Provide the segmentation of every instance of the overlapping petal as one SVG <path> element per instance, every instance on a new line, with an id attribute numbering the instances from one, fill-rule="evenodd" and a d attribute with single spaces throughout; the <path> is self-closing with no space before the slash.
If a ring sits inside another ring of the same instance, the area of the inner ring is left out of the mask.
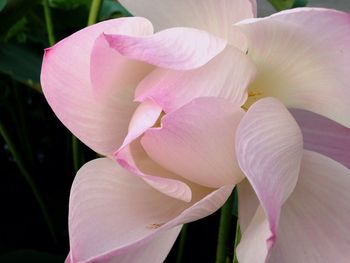
<path id="1" fill-rule="evenodd" d="M 242 233 L 244 233 L 255 214 L 257 209 L 259 206 L 259 200 L 256 195 L 248 180 L 246 179 L 237 185 L 238 195 L 238 206 L 239 224 L 241 232 Z"/>
<path id="2" fill-rule="evenodd" d="M 255 95 L 252 101 L 265 96 L 273 96 L 279 98 L 286 106 L 308 110 L 323 115 L 350 128 L 350 118 L 348 112 L 350 112 L 350 92 L 349 85 L 350 79 L 348 70 L 350 66 L 350 14 L 328 9 L 306 8 L 301 8 L 277 13 L 267 18 L 242 21 L 238 26 L 248 39 L 248 54 L 257 65 L 258 73 L 256 79 L 250 88 L 251 94 Z"/>
<path id="3" fill-rule="evenodd" d="M 170 112 L 175 110 L 189 102 L 195 98 L 200 97 L 207 97 L 211 96 L 224 98 L 229 100 L 238 105 L 243 105 L 247 97 L 247 87 L 252 82 L 255 77 L 256 70 L 255 66 L 249 58 L 243 53 L 232 47 L 227 47 L 224 51 L 210 61 L 205 65 L 195 70 L 183 71 L 179 71 L 159 68 L 155 70 L 142 81 L 137 88 L 135 98 L 140 101 L 150 98 L 157 102 L 162 107 L 165 112 Z"/>
<path id="4" fill-rule="evenodd" d="M 226 100 L 218 98 L 197 98 L 176 111 L 165 115 L 162 119 L 160 128 L 152 128 L 147 130 L 141 140 L 142 145 L 150 157 L 162 166 L 171 171 L 195 183 L 209 187 L 219 187 L 223 185 L 233 185 L 244 179 L 235 159 L 234 141 L 236 128 L 244 113 L 244 111 L 237 105 L 233 104 Z"/>
<path id="5" fill-rule="evenodd" d="M 305 149 L 317 152 L 327 156 L 333 159 L 347 167 L 350 168 L 350 128 L 345 127 L 329 119 L 317 114 L 303 110 L 292 109 L 291 112 L 302 130 L 304 142 L 304 149 Z"/>
<path id="6" fill-rule="evenodd" d="M 188 183 L 184 180 L 180 176 L 165 169 L 161 166 L 149 158 L 149 157 L 141 145 L 139 140 L 135 140 L 130 142 L 117 151 L 115 154 L 116 161 L 123 167 L 127 170 L 131 172 L 135 175 L 140 177 L 151 186 L 160 192 L 166 195 L 186 202 L 190 202 L 192 200 L 193 194 L 192 190 Z"/>
<path id="7" fill-rule="evenodd" d="M 104 89 L 105 95 L 103 101 L 98 100 L 93 91 L 90 76 L 90 56 L 96 40 L 101 33 L 128 34 L 132 35 L 139 34 L 143 34 L 151 27 L 150 22 L 142 18 L 124 18 L 116 20 L 111 20 L 94 25 L 81 30 L 58 43 L 52 48 L 46 50 L 42 67 L 41 82 L 46 99 L 57 116 L 67 128 L 71 131 L 84 143 L 97 152 L 106 155 L 110 154 L 118 148 L 122 142 L 127 132 L 128 123 L 137 105 L 133 100 L 133 91 L 136 86 L 133 78 L 130 74 L 130 69 L 124 68 L 123 73 L 128 76 L 122 82 L 123 85 L 117 85 L 112 89 L 108 87 Z M 109 81 L 107 79 L 100 83 L 103 84 Z M 118 63 L 118 56 L 115 56 L 116 63 Z"/>
<path id="8" fill-rule="evenodd" d="M 144 256 L 154 262 L 162 262 L 179 232 L 178 226 L 186 222 L 192 221 L 208 215 L 217 210 L 226 200 L 232 191 L 232 187 L 224 187 L 210 193 L 204 193 L 191 203 L 186 203 L 162 194 L 150 187 L 144 181 L 118 166 L 113 160 L 106 158 L 94 160 L 84 165 L 78 173 L 72 187 L 70 201 L 69 228 L 71 250 L 69 260 L 73 262 L 107 262 L 141 262 L 139 256 Z"/>
<path id="9" fill-rule="evenodd" d="M 130 59 L 121 55 L 115 50 L 110 47 L 103 33 L 96 39 L 92 50 L 90 65 L 90 75 L 93 91 L 98 99 L 103 103 L 103 99 L 109 99 L 110 94 L 114 89 L 129 90 L 131 94 L 138 84 L 148 73 L 154 69 L 154 66 L 148 64 L 140 61 Z M 142 27 L 138 28 L 140 32 L 138 32 L 140 36 L 153 34 L 153 28 L 151 24 L 146 24 Z"/>
<path id="10" fill-rule="evenodd" d="M 120 2 L 135 16 L 141 16 L 150 19 L 153 23 L 157 31 L 160 30 L 172 27 L 190 27 L 204 30 L 221 37 L 226 38 L 228 34 L 230 26 L 238 21 L 256 16 L 256 0 L 250 0 L 180 0 L 176 1 L 170 0 L 144 0 L 140 1 L 130 0 L 121 0 Z"/>
<path id="11" fill-rule="evenodd" d="M 236 135 L 236 151 L 239 165 L 252 186 L 262 206 L 261 210 L 256 213 L 253 219 L 256 223 L 256 228 L 248 228 L 242 237 L 241 247 L 245 247 L 249 242 L 251 236 L 254 236 L 255 242 L 261 244 L 254 249 L 261 259 L 257 262 L 263 262 L 274 242 L 276 237 L 278 222 L 282 205 L 292 192 L 297 182 L 299 172 L 302 153 L 302 134 L 296 122 L 286 108 L 278 100 L 271 98 L 266 98 L 260 100 L 251 106 L 247 113 L 242 119 L 238 127 Z M 249 261 L 250 256 L 239 262 L 254 262 L 256 261 Z M 268 224 L 265 224 L 263 219 L 266 215 Z"/>
<path id="12" fill-rule="evenodd" d="M 349 221 L 350 215 L 350 203 L 349 205 L 350 194 L 349 190 L 350 184 L 350 170 L 331 159 L 320 154 L 313 152 L 305 151 L 302 162 L 301 170 L 298 183 L 293 193 L 283 207 L 281 215 L 276 245 L 272 250 L 271 257 L 269 262 L 273 263 L 286 262 L 284 263 L 305 262 L 334 262 L 345 263 L 349 261 L 350 255 L 350 225 Z"/>
<path id="13" fill-rule="evenodd" d="M 205 64 L 222 51 L 226 45 L 226 41 L 216 37 L 204 31 L 192 28 L 184 28 L 178 27 L 164 30 L 149 36 L 142 37 L 121 35 L 105 34 L 105 38 L 108 42 L 110 46 L 124 56 L 133 59 L 146 62 L 159 67 L 181 70 L 187 70 L 197 68 Z"/>

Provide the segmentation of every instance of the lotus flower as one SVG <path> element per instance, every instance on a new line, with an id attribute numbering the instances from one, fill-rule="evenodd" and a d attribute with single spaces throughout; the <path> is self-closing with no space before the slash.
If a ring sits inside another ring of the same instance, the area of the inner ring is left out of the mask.
<path id="1" fill-rule="evenodd" d="M 243 236 L 238 249 L 238 262 L 347 262 L 350 257 L 350 171 L 349 143 L 350 109 L 349 69 L 350 53 L 350 15 L 333 10 L 305 8 L 282 12 L 263 19 L 256 19 L 256 2 L 252 0 L 188 0 L 184 1 L 156 0 L 143 1 L 121 0 L 122 4 L 136 17 L 109 20 L 86 28 L 68 37 L 45 51 L 42 69 L 41 80 L 46 99 L 61 122 L 84 143 L 99 154 L 106 156 L 87 163 L 79 170 L 72 186 L 69 209 L 70 252 L 66 262 L 160 262 L 165 259 L 183 224 L 207 216 L 221 207 L 236 184 L 239 191 L 239 218 Z"/>

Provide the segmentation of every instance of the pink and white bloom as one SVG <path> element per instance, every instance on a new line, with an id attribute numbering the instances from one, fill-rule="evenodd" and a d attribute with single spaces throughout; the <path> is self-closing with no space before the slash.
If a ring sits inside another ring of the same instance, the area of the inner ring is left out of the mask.
<path id="1" fill-rule="evenodd" d="M 179 0 L 151 0 L 147 1 L 121 0 L 133 15 L 145 17 L 124 18 L 102 22 L 79 31 L 45 51 L 41 79 L 45 96 L 57 116 L 78 138 L 92 149 L 105 156 L 87 163 L 79 170 L 71 190 L 69 218 L 70 252 L 66 262 L 160 262 L 164 260 L 184 223 L 196 220 L 212 213 L 222 206 L 236 184 L 239 190 L 239 216 L 243 235 L 238 250 L 239 263 L 273 262 L 346 262 L 350 256 L 350 173 L 349 169 L 350 101 L 349 77 L 350 49 L 350 15 L 335 10 L 304 8 L 281 12 L 263 19 L 256 19 L 256 0 Z"/>

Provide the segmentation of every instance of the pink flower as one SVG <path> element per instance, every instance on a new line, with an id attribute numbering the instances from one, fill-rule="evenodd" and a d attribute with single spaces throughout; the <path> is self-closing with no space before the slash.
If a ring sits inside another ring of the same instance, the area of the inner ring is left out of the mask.
<path id="1" fill-rule="evenodd" d="M 161 262 L 166 257 L 178 234 L 182 224 L 207 216 L 220 208 L 237 183 L 240 197 L 240 223 L 243 234 L 238 253 L 240 263 L 253 262 L 346 262 L 350 255 L 349 219 L 350 215 L 350 171 L 343 165 L 349 165 L 350 90 L 348 73 L 350 57 L 350 15 L 332 10 L 307 8 L 281 12 L 264 19 L 256 19 L 256 4 L 254 0 L 202 0 L 173 1 L 167 0 L 138 1 L 122 0 L 123 4 L 134 14 L 149 18 L 158 32 L 154 34 L 152 24 L 144 18 L 136 17 L 106 21 L 84 29 L 63 40 L 45 52 L 41 80 L 45 96 L 58 118 L 82 141 L 92 149 L 106 157 L 89 162 L 79 170 L 71 190 L 69 218 L 70 252 L 66 262 Z M 327 129 L 323 135 L 317 128 L 327 124 Z M 341 133 L 344 144 L 334 137 Z M 300 109 L 292 111 L 294 118 L 286 107 Z M 314 115 L 307 110 L 324 116 Z"/>

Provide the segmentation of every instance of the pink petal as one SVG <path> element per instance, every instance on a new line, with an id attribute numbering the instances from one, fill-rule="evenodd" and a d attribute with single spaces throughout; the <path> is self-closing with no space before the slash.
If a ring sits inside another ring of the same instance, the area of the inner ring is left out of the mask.
<path id="1" fill-rule="evenodd" d="M 130 249 L 130 252 L 125 252 L 114 256 L 113 253 L 98 257 L 84 262 L 99 262 L 104 263 L 107 259 L 109 263 L 132 263 L 155 262 L 163 262 L 167 256 L 176 240 L 177 237 L 182 227 L 181 225 L 171 229 L 162 231 L 161 233 L 157 234 L 157 236 L 144 244 L 141 244 Z M 65 262 L 66 263 L 71 263 L 78 262 L 69 254 Z"/>
<path id="2" fill-rule="evenodd" d="M 286 108 L 278 100 L 271 98 L 266 98 L 260 100 L 251 106 L 247 113 L 242 119 L 239 125 L 236 135 L 236 151 L 239 165 L 252 186 L 268 219 L 269 227 L 269 235 L 263 236 L 264 240 L 258 240 L 263 244 L 267 241 L 266 245 L 263 250 L 265 254 L 274 243 L 281 206 L 289 196 L 293 190 L 296 184 L 299 172 L 302 153 L 302 134 L 297 124 Z M 256 220 L 260 222 L 262 216 L 256 215 Z M 247 229 L 247 233 L 251 233 L 251 230 Z M 266 234 L 266 230 L 262 231 Z"/>
<path id="3" fill-rule="evenodd" d="M 127 170 L 131 172 L 135 175 L 140 177 L 153 188 L 166 195 L 189 203 L 192 199 L 192 190 L 188 184 L 185 180 L 179 176 L 165 169 L 150 159 L 140 144 L 139 139 L 124 146 L 115 153 L 115 157 L 118 163 Z M 130 139 L 127 137 L 128 141 Z"/>
<path id="4" fill-rule="evenodd" d="M 128 134 L 125 139 L 121 147 L 122 148 L 129 144 L 145 132 L 149 128 L 153 126 L 161 115 L 162 109 L 159 105 L 152 100 L 146 100 L 141 103 L 135 111 L 130 121 L 129 125 Z"/>
<path id="5" fill-rule="evenodd" d="M 244 179 L 235 159 L 234 141 L 235 135 L 235 130 L 244 113 L 241 108 L 223 99 L 217 98 L 197 98 L 188 104 L 175 111 L 165 115 L 162 119 L 161 128 L 152 128 L 147 130 L 141 140 L 142 145 L 149 156 L 163 167 L 195 183 L 209 187 L 219 187 L 223 185 L 233 185 Z"/>
<path id="6" fill-rule="evenodd" d="M 205 64 L 222 51 L 226 45 L 225 41 L 206 32 L 190 28 L 172 28 L 157 33 L 151 36 L 141 37 L 121 35 L 106 34 L 105 37 L 111 47 L 117 51 L 122 55 L 135 60 L 143 61 L 155 66 L 180 70 L 187 70 L 197 68 Z"/>
<path id="7" fill-rule="evenodd" d="M 292 109 L 291 112 L 298 123 L 303 133 L 304 145 L 304 149 L 305 149 L 317 152 L 327 156 L 350 168 L 350 128 L 347 128 L 335 122 L 320 115 L 303 110 Z"/>
<path id="8" fill-rule="evenodd" d="M 246 20 L 237 25 L 248 39 L 248 48 L 249 56 L 254 60 L 258 69 L 257 78 L 250 88 L 251 94 L 257 94 L 256 98 L 263 96 L 271 96 L 279 98 L 286 106 L 308 110 L 323 115 L 350 128 L 350 120 L 349 116 L 350 108 L 349 70 L 350 64 L 350 14 L 328 9 L 302 8 L 278 13 L 267 18 Z"/>
<path id="9" fill-rule="evenodd" d="M 209 96 L 225 98 L 238 105 L 243 105 L 247 97 L 246 89 L 255 77 L 256 70 L 254 65 L 246 55 L 236 49 L 228 46 L 223 52 L 200 68 L 194 70 L 184 71 L 180 71 L 158 68 L 146 77 L 139 85 L 136 91 L 135 100 L 142 101 L 147 98 L 151 98 L 163 107 L 164 112 L 170 112 L 175 110 L 189 102 L 196 97 L 209 97 Z"/>
<path id="10" fill-rule="evenodd" d="M 238 216 L 241 233 L 244 233 L 248 227 L 248 226 L 253 218 L 259 205 L 259 201 L 255 193 L 248 180 L 247 181 L 246 179 L 237 185 L 238 195 L 238 199 L 239 203 L 238 208 L 238 212 L 239 216 Z"/>
<path id="11" fill-rule="evenodd" d="M 105 262 L 112 257 L 132 257 L 134 250 L 152 240 L 158 230 L 159 226 L 167 222 L 182 212 L 185 207 L 184 203 L 161 194 L 151 188 L 141 180 L 121 168 L 112 160 L 105 158 L 91 161 L 82 167 L 76 177 L 71 190 L 69 220 L 69 227 L 71 250 L 71 256 L 74 262 L 80 261 L 89 262 Z M 168 234 L 169 241 L 174 241 L 178 231 Z M 167 246 L 159 248 L 161 254 L 163 249 L 168 253 L 172 243 Z M 137 258 L 130 258 L 133 263 Z"/>
<path id="12" fill-rule="evenodd" d="M 140 16 L 149 18 L 155 26 L 156 30 L 162 30 L 171 27 L 189 27 L 196 28 L 207 31 L 221 37 L 226 38 L 231 25 L 243 19 L 250 18 L 256 16 L 256 4 L 255 0 L 237 0 L 233 1 L 229 0 L 180 0 L 176 1 L 170 0 L 150 0 L 146 1 L 124 0 L 119 1 L 135 16 Z"/>
<path id="13" fill-rule="evenodd" d="M 253 217 L 248 226 L 243 233 L 242 238 L 236 250 L 237 258 L 240 263 L 265 263 L 269 257 L 270 251 L 275 241 L 275 237 L 271 238 L 271 234 L 270 226 L 263 208 L 260 205 L 256 210 Z"/>
<path id="14" fill-rule="evenodd" d="M 178 225 L 204 217 L 216 211 L 226 200 L 232 191 L 232 187 L 224 187 L 208 194 L 204 193 L 191 203 L 186 203 L 166 196 L 156 191 L 141 180 L 120 167 L 112 160 L 105 158 L 91 161 L 82 167 L 76 177 L 71 190 L 69 220 L 69 228 L 71 252 L 70 253 L 69 262 L 162 262 L 170 249 L 180 229 Z"/>
<path id="15" fill-rule="evenodd" d="M 110 154 L 119 147 L 127 132 L 128 123 L 137 104 L 133 102 L 133 86 L 117 86 L 113 89 L 101 87 L 107 92 L 104 100 L 97 99 L 92 88 L 90 78 L 90 57 L 95 41 L 101 33 L 128 33 L 132 35 L 140 33 L 140 27 L 145 27 L 150 26 L 149 22 L 142 18 L 123 18 L 99 23 L 90 27 L 85 28 L 63 40 L 51 48 L 46 50 L 43 61 L 41 77 L 41 82 L 45 96 L 47 100 L 57 116 L 78 138 L 95 151 L 106 155 Z M 105 85 L 107 80 L 100 83 Z"/>
<path id="16" fill-rule="evenodd" d="M 111 49 L 103 33 L 96 39 L 91 54 L 90 69 L 92 87 L 99 98 L 108 97 L 113 90 L 119 90 L 119 92 L 125 92 L 125 90 L 129 90 L 131 94 L 137 85 L 148 73 L 154 69 L 154 67 L 143 62 L 132 60 L 122 56 L 115 50 Z M 126 23 L 121 29 L 120 34 L 123 34 L 122 30 L 129 31 L 124 33 L 128 35 L 141 36 L 145 36 L 153 34 L 153 29 L 152 25 L 147 23 L 135 25 L 133 31 L 129 30 L 130 25 Z"/>
<path id="17" fill-rule="evenodd" d="M 314 152 L 305 151 L 303 158 L 299 180 L 295 190 L 283 207 L 280 220 L 277 242 L 271 253 L 271 257 L 269 262 L 276 263 L 283 262 L 287 263 L 302 262 L 348 262 L 350 257 L 350 206 L 349 202 L 350 198 L 350 170 L 329 158 Z"/>
<path id="18" fill-rule="evenodd" d="M 140 104 L 134 113 L 129 125 L 128 133 L 122 145 L 114 154 L 115 157 L 121 166 L 145 180 L 150 186 L 167 195 L 187 202 L 191 201 L 192 197 L 192 192 L 190 187 L 178 176 L 166 170 L 151 160 L 143 149 L 138 139 L 146 130 L 154 125 L 160 116 L 162 109 L 155 103 L 151 100 L 146 100 Z"/>

